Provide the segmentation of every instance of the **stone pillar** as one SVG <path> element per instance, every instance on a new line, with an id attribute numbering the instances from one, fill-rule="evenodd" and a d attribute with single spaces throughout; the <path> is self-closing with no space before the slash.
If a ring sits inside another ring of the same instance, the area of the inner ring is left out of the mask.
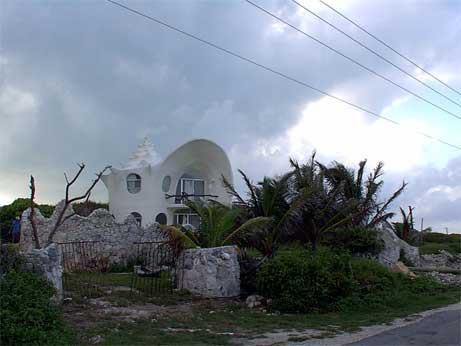
<path id="1" fill-rule="evenodd" d="M 178 284 L 178 288 L 185 289 L 192 293 L 211 298 L 218 297 L 232 297 L 240 295 L 240 269 L 237 254 L 237 248 L 234 246 L 223 246 L 225 247 L 189 249 L 182 252 L 180 258 L 177 276 Z"/>
<path id="2" fill-rule="evenodd" d="M 53 243 L 48 246 L 48 247 L 40 249 L 32 249 L 31 251 L 24 254 L 26 261 L 25 266 L 27 270 L 44 276 L 56 289 L 56 294 L 53 300 L 57 303 L 61 302 L 63 298 L 62 271 L 63 273 L 61 257 L 57 245 Z"/>

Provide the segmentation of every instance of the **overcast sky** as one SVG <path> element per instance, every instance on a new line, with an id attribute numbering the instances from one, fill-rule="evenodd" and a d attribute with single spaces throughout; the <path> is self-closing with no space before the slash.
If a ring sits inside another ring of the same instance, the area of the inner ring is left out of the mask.
<path id="1" fill-rule="evenodd" d="M 76 162 L 86 162 L 87 171 L 80 181 L 80 189 L 89 184 L 92 174 L 107 164 L 117 165 L 125 161 L 144 136 L 149 136 L 163 157 L 186 141 L 196 138 L 207 138 L 221 145 L 229 154 L 234 170 L 243 169 L 255 180 L 287 170 L 289 156 L 305 161 L 314 148 L 323 162 L 338 160 L 352 166 L 367 157 L 370 169 L 381 159 L 385 164 L 385 195 L 404 181 L 409 181 L 408 190 L 393 207 L 413 205 L 418 223 L 422 216 L 427 226 L 461 232 L 461 152 L 414 134 L 421 130 L 461 147 L 461 121 L 425 103 L 361 69 L 241 0 L 215 1 L 120 1 L 132 7 L 289 75 L 402 123 L 402 128 L 389 124 L 187 38 L 104 1 L 34 1 L 0 0 L 0 206 L 20 196 L 28 196 L 28 180 L 31 173 L 36 177 L 38 202 L 56 203 L 64 194 L 64 172 L 76 172 Z M 457 0 L 411 0 L 329 1 L 332 5 L 457 89 L 461 91 L 461 2 Z M 412 80 L 344 37 L 289 1 L 255 1 L 266 8 L 388 77 L 456 114 L 461 114 L 461 109 Z M 362 33 L 315 0 L 303 0 L 304 4 L 459 103 L 461 97 L 425 75 Z M 107 193 L 101 182 L 92 198 L 107 201 Z"/>

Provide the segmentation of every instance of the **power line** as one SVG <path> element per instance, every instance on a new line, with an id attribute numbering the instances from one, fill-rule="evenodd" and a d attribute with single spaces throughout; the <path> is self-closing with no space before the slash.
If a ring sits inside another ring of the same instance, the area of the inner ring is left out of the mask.
<path id="1" fill-rule="evenodd" d="M 341 33 L 359 45 L 381 59 L 408 76 L 414 80 L 428 88 L 457 106 L 461 107 L 461 104 L 455 101 L 451 98 L 440 92 L 436 89 L 431 86 L 400 67 L 385 57 L 353 37 L 341 29 L 325 19 L 308 8 L 300 3 L 296 0 L 290 0 L 295 4 L 304 9 L 304 10 L 317 18 L 337 31 Z"/>
<path id="2" fill-rule="evenodd" d="M 402 53 L 398 51 L 378 37 L 370 32 L 348 17 L 324 1 L 318 0 L 320 2 L 324 5 L 329 8 L 343 18 L 373 38 L 408 62 L 436 80 L 451 90 L 461 96 L 461 92 L 460 92 L 443 81 L 430 72 L 426 70 L 415 62 Z"/>
<path id="3" fill-rule="evenodd" d="M 248 3 L 263 12 L 276 19 L 282 23 L 290 27 L 321 45 L 339 55 L 355 64 L 365 70 L 371 73 L 393 85 L 401 89 L 423 101 L 444 112 L 460 120 L 461 120 L 461 116 L 458 115 L 438 105 L 414 92 L 403 86 L 402 86 L 383 75 L 364 65 L 358 61 L 350 57 L 338 50 L 302 30 L 260 6 L 249 0 L 244 0 Z"/>
<path id="4" fill-rule="evenodd" d="M 113 0 L 105 0 L 108 2 L 134 14 L 138 15 L 170 29 L 190 38 L 197 40 L 206 45 L 219 50 L 234 57 L 249 63 L 262 69 L 272 73 L 297 84 L 315 91 L 323 95 L 331 98 L 355 108 L 375 117 L 383 119 L 395 125 L 401 125 L 400 123 L 363 107 L 317 88 L 297 79 L 259 63 L 251 59 L 229 50 L 214 43 L 187 32 L 174 26 L 148 15 Z M 456 149 L 461 150 L 461 147 L 418 131 L 413 131 L 420 135 Z"/>

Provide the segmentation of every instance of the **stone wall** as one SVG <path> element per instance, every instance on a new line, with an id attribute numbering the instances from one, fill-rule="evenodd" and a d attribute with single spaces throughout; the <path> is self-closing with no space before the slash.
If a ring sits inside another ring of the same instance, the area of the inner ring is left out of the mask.
<path id="1" fill-rule="evenodd" d="M 382 240 L 384 244 L 384 248 L 382 252 L 378 255 L 378 261 L 386 266 L 390 267 L 399 261 L 400 255 L 402 249 L 406 259 L 411 262 L 412 266 L 420 266 L 420 257 L 418 248 L 410 245 L 398 237 L 395 233 L 390 225 L 386 223 L 383 223 L 377 228 L 378 232 L 378 237 Z"/>
<path id="2" fill-rule="evenodd" d="M 102 246 L 102 255 L 108 257 L 111 263 L 125 263 L 131 257 L 136 255 L 136 247 L 132 245 L 134 242 L 162 240 L 158 224 L 153 224 L 143 228 L 138 226 L 135 219 L 131 215 L 122 223 L 117 223 L 112 215 L 106 209 L 97 209 L 91 213 L 88 217 L 84 217 L 77 215 L 70 217 L 58 230 L 53 240 L 57 243 L 80 241 L 100 241 Z M 43 217 L 38 210 L 35 217 L 38 228 L 41 247 L 46 246 L 48 236 L 60 210 L 62 210 L 63 202 L 60 202 L 56 207 L 54 212 L 50 219 Z M 29 252 L 34 248 L 32 232 L 32 228 L 29 219 L 30 209 L 28 209 L 22 214 L 21 223 L 21 246 L 24 252 Z M 66 215 L 73 213 L 71 205 L 66 212 Z"/>
<path id="3" fill-rule="evenodd" d="M 237 256 L 237 248 L 234 246 L 223 246 L 225 247 L 190 249 L 186 250 L 181 254 L 182 262 L 178 271 L 178 284 L 179 288 L 185 289 L 193 293 L 198 294 L 204 297 L 231 297 L 240 295 L 240 269 Z"/>
<path id="4" fill-rule="evenodd" d="M 61 301 L 63 297 L 62 274 L 63 269 L 62 268 L 61 258 L 56 244 L 50 244 L 49 246 L 43 249 L 34 249 L 29 252 L 23 254 L 25 257 L 25 270 L 36 273 L 45 277 L 56 288 L 56 294 L 54 299 L 57 303 Z"/>
<path id="5" fill-rule="evenodd" d="M 461 270 L 461 255 L 459 254 L 455 255 L 443 250 L 438 253 L 440 254 L 435 254 L 421 255 L 421 259 L 420 263 L 421 267 L 445 268 L 449 268 Z"/>

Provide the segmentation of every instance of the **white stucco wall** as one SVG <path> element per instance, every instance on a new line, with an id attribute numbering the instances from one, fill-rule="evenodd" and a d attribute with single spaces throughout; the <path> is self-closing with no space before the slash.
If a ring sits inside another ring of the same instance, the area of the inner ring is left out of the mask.
<path id="1" fill-rule="evenodd" d="M 122 222 L 131 212 L 136 212 L 142 215 L 142 225 L 153 223 L 158 213 L 166 213 L 168 225 L 173 222 L 173 210 L 174 198 L 166 199 L 165 193 L 172 195 L 176 194 L 176 187 L 179 180 L 184 174 L 191 173 L 205 180 L 205 194 L 217 195 L 219 203 L 230 204 L 231 200 L 222 185 L 221 174 L 233 184 L 232 170 L 229 159 L 223 149 L 216 144 L 208 140 L 198 139 L 189 142 L 179 147 L 164 160 L 157 164 L 125 169 L 112 169 L 111 173 L 106 175 L 102 178 L 109 192 L 109 210 L 115 217 L 117 221 Z M 141 190 L 137 193 L 128 193 L 126 179 L 130 173 L 138 174 L 141 178 Z M 171 176 L 170 189 L 166 192 L 162 191 L 162 183 L 165 176 Z"/>

